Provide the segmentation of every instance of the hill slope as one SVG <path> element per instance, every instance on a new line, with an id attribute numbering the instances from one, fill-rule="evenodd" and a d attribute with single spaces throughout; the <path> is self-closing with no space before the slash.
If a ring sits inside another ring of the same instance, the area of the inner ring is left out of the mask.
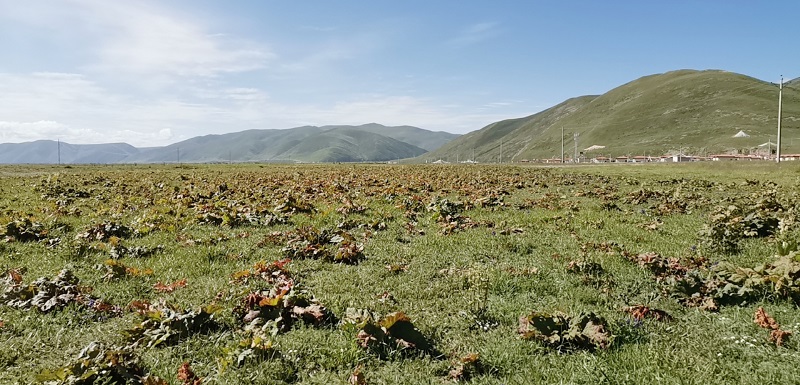
<path id="1" fill-rule="evenodd" d="M 410 126 L 388 127 L 373 123 L 361 126 L 326 126 L 322 127 L 308 126 L 277 130 L 250 130 L 227 134 L 199 136 L 163 147 L 137 148 L 123 143 L 117 144 L 75 145 L 61 142 L 61 163 L 121 163 L 210 162 L 285 161 L 322 162 L 381 161 L 416 157 L 459 136 L 454 134 L 429 131 Z M 36 141 L 36 142 L 0 144 L 0 163 L 58 163 L 58 143 L 54 141 Z"/>
<path id="2" fill-rule="evenodd" d="M 358 130 L 383 135 L 412 145 L 430 151 L 435 150 L 458 137 L 460 135 L 439 131 L 431 131 L 411 126 L 398 126 L 388 127 L 374 123 L 354 127 Z M 322 129 L 329 128 L 348 127 L 350 126 L 326 126 Z"/>
<path id="3" fill-rule="evenodd" d="M 319 127 L 306 126 L 285 130 L 251 130 L 219 135 L 209 135 L 192 138 L 163 147 L 150 148 L 135 155 L 122 161 L 129 163 L 177 162 L 190 162 L 265 161 L 281 159 L 280 155 L 300 143 L 307 138 L 322 131 Z"/>
<path id="4" fill-rule="evenodd" d="M 770 83 L 735 73 L 711 70 L 707 71 L 682 70 L 644 77 L 616 88 L 600 96 L 588 96 L 572 99 L 532 116 L 494 123 L 476 132 L 465 135 L 435 151 L 424 155 L 423 159 L 470 159 L 470 149 L 475 148 L 477 162 L 494 162 L 498 160 L 502 141 L 504 161 L 556 157 L 561 157 L 561 127 L 565 132 L 566 157 L 571 157 L 575 147 L 573 133 L 579 133 L 577 147 L 580 151 L 593 145 L 607 146 L 587 155 L 659 155 L 674 151 L 708 153 L 750 149 L 770 140 L 774 143 L 777 123 L 777 88 Z M 800 90 L 784 89 L 783 122 L 784 152 L 800 152 Z M 749 138 L 732 138 L 740 130 L 750 134 Z"/>
<path id="5" fill-rule="evenodd" d="M 47 140 L 21 143 L 6 143 L 0 144 L 0 163 L 10 164 L 23 163 L 58 163 L 60 154 L 60 162 L 65 164 L 72 163 L 115 163 L 138 153 L 138 149 L 126 143 L 94 144 L 79 145 Z"/>
<path id="6" fill-rule="evenodd" d="M 392 132 L 404 132 L 391 127 L 373 124 L 364 126 L 326 126 L 322 127 L 308 126 L 278 130 L 251 130 L 221 135 L 210 135 L 193 138 L 164 147 L 150 149 L 123 161 L 128 163 L 167 162 L 176 162 L 179 156 L 181 162 L 271 161 L 330 162 L 370 161 L 382 161 L 415 157 L 426 152 L 426 150 L 405 142 L 394 139 L 388 135 Z M 430 143 L 441 139 L 437 133 L 417 128 L 416 135 L 410 135 L 417 142 Z M 386 131 L 385 136 L 375 132 Z"/>
<path id="7" fill-rule="evenodd" d="M 356 127 L 336 127 L 313 135 L 280 155 L 281 159 L 301 160 L 311 162 L 347 162 L 370 161 L 384 161 L 416 157 L 427 152 L 426 150 L 386 136 L 362 130 Z"/>

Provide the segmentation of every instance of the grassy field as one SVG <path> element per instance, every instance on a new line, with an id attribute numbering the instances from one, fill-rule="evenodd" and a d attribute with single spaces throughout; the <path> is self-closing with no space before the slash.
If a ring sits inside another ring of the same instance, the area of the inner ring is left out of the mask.
<path id="1" fill-rule="evenodd" d="M 705 164 L 573 167 L 409 166 L 363 165 L 314 166 L 213 165 L 81 167 L 0 167 L 0 365 L 0 384 L 61 383 L 119 383 L 202 384 L 403 384 L 463 382 L 478 384 L 519 384 L 678 383 L 683 384 L 796 383 L 800 377 L 800 311 L 800 262 L 796 252 L 800 166 L 789 163 Z"/>

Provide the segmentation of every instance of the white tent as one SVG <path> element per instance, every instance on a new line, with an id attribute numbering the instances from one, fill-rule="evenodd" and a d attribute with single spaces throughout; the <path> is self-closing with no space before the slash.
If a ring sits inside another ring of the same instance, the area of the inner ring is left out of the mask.
<path id="1" fill-rule="evenodd" d="M 589 147 L 584 149 L 584 152 L 586 152 L 594 150 L 601 149 L 605 148 L 605 146 L 599 145 L 593 145 Z"/>
<path id="2" fill-rule="evenodd" d="M 746 138 L 751 136 L 741 130 L 738 133 L 733 136 L 733 138 Z"/>

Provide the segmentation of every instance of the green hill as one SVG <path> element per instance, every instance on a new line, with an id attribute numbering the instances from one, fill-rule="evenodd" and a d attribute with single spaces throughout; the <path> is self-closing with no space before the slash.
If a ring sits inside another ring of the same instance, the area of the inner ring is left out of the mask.
<path id="1" fill-rule="evenodd" d="M 164 147 L 153 148 L 140 152 L 137 156 L 124 159 L 126 163 L 175 162 L 180 155 L 180 162 L 274 161 L 317 162 L 385 161 L 396 159 L 412 158 L 424 154 L 426 150 L 408 143 L 391 138 L 387 133 L 394 132 L 395 128 L 373 124 L 367 129 L 361 129 L 365 126 L 326 126 L 322 127 L 306 126 L 289 129 L 273 130 L 251 130 L 221 135 L 210 135 L 193 138 Z M 427 144 L 429 134 L 433 141 L 440 140 L 436 132 L 418 129 L 416 140 Z M 386 131 L 386 136 L 372 131 Z"/>
<path id="2" fill-rule="evenodd" d="M 72 144 L 48 140 L 39 140 L 34 142 L 16 143 L 6 143 L 0 144 L 0 164 L 17 164 L 24 163 L 33 164 L 62 163 L 66 164 L 73 163 L 115 163 L 139 152 L 137 148 L 125 143 L 91 144 Z"/>
<path id="3" fill-rule="evenodd" d="M 337 127 L 323 131 L 309 137 L 281 154 L 279 158 L 289 160 L 300 160 L 308 162 L 345 162 L 384 161 L 416 157 L 427 152 L 423 149 L 401 141 L 382 135 L 362 130 L 352 127 Z"/>
<path id="4" fill-rule="evenodd" d="M 570 158 L 575 148 L 574 133 L 579 133 L 577 147 L 580 151 L 594 145 L 606 147 L 589 152 L 587 156 L 656 155 L 680 151 L 697 154 L 734 151 L 748 151 L 769 140 L 776 141 L 778 87 L 770 83 L 739 74 L 714 70 L 702 71 L 682 70 L 662 74 L 647 76 L 621 86 L 599 96 L 587 96 L 571 99 L 549 109 L 528 117 L 497 122 L 461 137 L 420 158 L 425 160 L 446 159 L 452 161 L 472 158 L 473 148 L 478 162 L 495 162 L 499 160 L 502 142 L 503 161 L 560 157 L 562 127 L 564 131 L 566 156 Z M 800 151 L 800 91 L 787 87 L 784 91 L 783 135 L 784 153 Z M 749 137 L 733 138 L 740 131 L 744 131 Z"/>
<path id="5" fill-rule="evenodd" d="M 388 127 L 374 123 L 354 127 L 358 130 L 383 135 L 412 145 L 430 151 L 435 150 L 447 143 L 460 136 L 459 135 L 440 131 L 431 131 L 411 126 L 398 126 Z M 350 126 L 324 126 L 323 129 L 329 128 L 348 127 Z"/>

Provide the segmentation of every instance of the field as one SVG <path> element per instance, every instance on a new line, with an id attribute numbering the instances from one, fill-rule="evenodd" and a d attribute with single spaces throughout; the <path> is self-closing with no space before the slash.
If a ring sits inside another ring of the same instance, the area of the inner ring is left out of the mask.
<path id="1" fill-rule="evenodd" d="M 669 383 L 692 384 L 790 384 L 800 380 L 800 258 L 797 253 L 800 168 L 795 164 L 737 163 L 585 167 L 403 166 L 374 165 L 294 166 L 241 165 L 0 167 L 0 384 L 125 384 L 416 384 L 420 383 L 527 384 Z"/>

